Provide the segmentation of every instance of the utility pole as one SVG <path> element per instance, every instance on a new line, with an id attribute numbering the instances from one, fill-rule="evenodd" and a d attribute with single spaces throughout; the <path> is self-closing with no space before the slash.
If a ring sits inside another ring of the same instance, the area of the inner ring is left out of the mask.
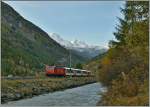
<path id="1" fill-rule="evenodd" d="M 69 60 L 70 64 L 70 73 L 71 71 L 71 50 L 69 50 L 69 56 L 70 62 Z M 72 77 L 73 76 L 69 77 L 72 78 Z"/>
<path id="2" fill-rule="evenodd" d="M 69 54 L 70 64 L 70 70 L 71 68 L 71 50 L 69 50 Z"/>

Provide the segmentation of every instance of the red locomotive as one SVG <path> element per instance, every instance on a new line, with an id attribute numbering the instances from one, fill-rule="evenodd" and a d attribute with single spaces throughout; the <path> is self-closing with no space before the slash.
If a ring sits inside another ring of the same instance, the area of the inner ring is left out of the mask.
<path id="1" fill-rule="evenodd" d="M 61 67 L 51 66 L 46 66 L 46 75 L 49 76 L 65 76 L 65 68 Z"/>
<path id="2" fill-rule="evenodd" d="M 46 66 L 45 71 L 46 71 L 46 75 L 49 76 L 65 76 L 63 77 L 68 76 L 87 76 L 91 75 L 91 72 L 86 70 L 78 69 L 64 67 L 58 66 Z"/>

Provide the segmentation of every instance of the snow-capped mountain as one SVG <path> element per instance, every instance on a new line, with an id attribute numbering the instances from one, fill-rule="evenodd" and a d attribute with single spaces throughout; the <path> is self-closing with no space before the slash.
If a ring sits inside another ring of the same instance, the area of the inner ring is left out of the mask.
<path id="1" fill-rule="evenodd" d="M 107 50 L 107 48 L 105 47 L 99 46 L 89 45 L 86 43 L 82 41 L 77 40 L 71 41 L 69 41 L 65 40 L 58 35 L 59 34 L 53 33 L 51 33 L 48 35 L 58 43 L 66 48 L 71 50 L 79 55 L 83 56 L 87 58 L 92 58 L 100 54 L 101 53 L 106 52 Z"/>
<path id="2" fill-rule="evenodd" d="M 72 41 L 70 42 L 73 44 L 73 48 L 74 47 L 87 48 L 89 48 L 89 47 L 85 42 L 77 40 Z"/>
<path id="3" fill-rule="evenodd" d="M 58 43 L 61 45 L 66 47 L 67 46 L 72 46 L 73 44 L 69 41 L 62 39 L 58 34 L 54 33 L 51 33 L 48 35 Z"/>

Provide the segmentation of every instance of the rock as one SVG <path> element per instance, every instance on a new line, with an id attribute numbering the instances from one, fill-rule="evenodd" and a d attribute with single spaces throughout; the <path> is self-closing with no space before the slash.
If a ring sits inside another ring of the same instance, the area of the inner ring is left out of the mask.
<path id="1" fill-rule="evenodd" d="M 15 97 L 15 95 L 11 93 L 8 95 L 9 100 L 10 99 L 14 99 Z"/>
<path id="2" fill-rule="evenodd" d="M 14 76 L 11 74 L 6 77 L 11 78 Z"/>
<path id="3" fill-rule="evenodd" d="M 15 100 L 21 99 L 22 97 L 23 96 L 19 93 L 15 93 Z"/>
<path id="4" fill-rule="evenodd" d="M 33 93 L 31 94 L 35 95 L 38 95 L 39 94 L 39 90 L 38 89 L 33 87 L 32 89 Z"/>
<path id="5" fill-rule="evenodd" d="M 38 90 L 34 87 L 33 86 L 32 91 L 36 92 L 34 91 L 36 91 Z"/>
<path id="6" fill-rule="evenodd" d="M 11 94 L 2 94 L 1 97 L 1 102 L 3 103 L 14 100 L 15 98 L 14 94 L 10 93 Z"/>
<path id="7" fill-rule="evenodd" d="M 7 100 L 8 102 L 8 98 L 7 95 L 2 93 L 1 98 L 1 102 L 2 104 L 6 102 Z"/>

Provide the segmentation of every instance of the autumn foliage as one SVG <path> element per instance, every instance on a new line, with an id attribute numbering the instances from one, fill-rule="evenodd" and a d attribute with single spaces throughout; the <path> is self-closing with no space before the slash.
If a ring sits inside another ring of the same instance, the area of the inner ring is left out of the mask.
<path id="1" fill-rule="evenodd" d="M 120 24 L 116 26 L 116 31 L 114 34 L 117 40 L 115 41 L 111 40 L 109 44 L 110 48 L 108 52 L 102 60 L 99 69 L 99 79 L 104 85 L 108 87 L 108 90 L 104 95 L 101 102 L 100 101 L 99 105 L 131 105 L 133 106 L 138 105 L 142 106 L 147 105 L 149 105 L 149 94 L 148 90 L 149 84 L 149 34 L 149 2 L 147 1 L 127 1 L 124 8 L 120 9 L 124 16 L 124 19 L 119 19 Z"/>

